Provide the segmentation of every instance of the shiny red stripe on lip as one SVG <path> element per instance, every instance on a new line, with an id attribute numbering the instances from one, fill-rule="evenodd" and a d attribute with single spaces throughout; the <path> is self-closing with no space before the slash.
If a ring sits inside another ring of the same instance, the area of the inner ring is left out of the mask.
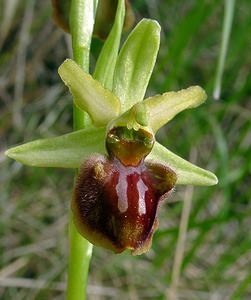
<path id="1" fill-rule="evenodd" d="M 153 225 L 155 219 L 158 203 L 158 195 L 152 185 L 150 175 L 143 162 L 137 167 L 124 167 L 118 160 L 114 159 L 113 163 L 114 169 L 110 178 L 106 182 L 104 186 L 104 196 L 112 214 L 111 218 L 115 216 L 116 224 L 116 230 L 118 234 L 118 242 L 126 248 L 135 249 L 139 245 L 141 245 L 149 234 Z"/>

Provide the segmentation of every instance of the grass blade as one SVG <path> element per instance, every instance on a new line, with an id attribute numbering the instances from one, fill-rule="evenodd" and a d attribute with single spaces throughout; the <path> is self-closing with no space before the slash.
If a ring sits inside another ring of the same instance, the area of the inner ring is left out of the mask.
<path id="1" fill-rule="evenodd" d="M 215 80 L 213 96 L 214 96 L 215 100 L 219 100 L 221 93 L 222 80 L 224 69 L 229 41 L 233 19 L 234 14 L 235 0 L 225 0 L 225 10 L 223 23 L 223 27 L 220 52 L 217 68 Z"/>

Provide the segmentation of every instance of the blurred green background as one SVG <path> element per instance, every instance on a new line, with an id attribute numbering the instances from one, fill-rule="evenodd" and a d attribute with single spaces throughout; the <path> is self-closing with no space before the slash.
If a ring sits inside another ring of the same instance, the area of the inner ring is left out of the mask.
<path id="1" fill-rule="evenodd" d="M 145 255 L 133 258 L 128 252 L 117 256 L 103 249 L 95 248 L 90 268 L 88 299 L 127 299 L 131 300 L 146 299 L 171 299 L 170 289 L 180 299 L 210 299 L 214 300 L 233 299 L 251 299 L 251 177 L 250 173 L 251 167 L 251 72 L 251 0 L 241 0 L 236 3 L 232 30 L 229 43 L 221 88 L 222 92 L 219 101 L 212 99 L 222 34 L 224 4 L 232 1 L 203 0 L 199 1 L 189 0 L 155 0 L 141 1 L 132 1 L 137 21 L 146 16 L 158 20 L 162 28 L 161 48 L 148 91 L 148 95 L 179 89 L 199 83 L 208 93 L 208 102 L 196 110 L 189 110 L 180 114 L 159 133 L 158 139 L 172 151 L 216 173 L 220 183 L 213 187 L 178 187 L 170 199 L 162 206 L 159 216 L 160 226 L 154 237 L 152 249 Z M 67 263 L 67 218 L 74 174 L 74 170 L 45 169 L 25 167 L 5 157 L 4 152 L 8 147 L 35 139 L 58 135 L 71 131 L 72 121 L 72 99 L 57 74 L 57 69 L 64 59 L 71 55 L 70 37 L 56 27 L 51 17 L 50 1 L 19 0 L 0 0 L 0 187 L 0 299 L 7 300 L 36 299 L 64 299 Z M 184 200 L 192 203 L 186 237 L 184 258 L 177 257 L 182 249 L 177 244 Z M 95 39 L 91 59 L 94 64 L 102 43 Z M 180 263 L 180 276 L 172 276 L 173 268 L 177 271 Z"/>

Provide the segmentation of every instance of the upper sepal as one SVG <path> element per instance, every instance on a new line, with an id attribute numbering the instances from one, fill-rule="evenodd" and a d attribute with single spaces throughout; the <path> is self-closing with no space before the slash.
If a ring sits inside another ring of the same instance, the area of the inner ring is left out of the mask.
<path id="1" fill-rule="evenodd" d="M 147 19 L 143 19 L 131 32 L 124 44 L 119 54 L 115 69 L 113 87 L 113 91 L 121 101 L 121 111 L 124 112 L 130 108 L 136 103 L 143 100 L 145 93 L 148 84 L 156 61 L 160 40 L 160 27 L 157 21 Z"/>

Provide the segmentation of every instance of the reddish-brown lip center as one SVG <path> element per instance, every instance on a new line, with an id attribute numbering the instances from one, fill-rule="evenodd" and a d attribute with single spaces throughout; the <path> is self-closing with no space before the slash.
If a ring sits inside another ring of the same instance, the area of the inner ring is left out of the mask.
<path id="1" fill-rule="evenodd" d="M 118 159 L 114 158 L 111 162 L 113 170 L 110 177 L 106 182 L 104 188 L 103 198 L 106 199 L 106 209 L 107 207 L 114 224 L 110 229 L 110 233 L 115 230 L 118 239 L 122 247 L 134 249 L 140 246 L 147 238 L 150 233 L 154 223 L 158 204 L 158 192 L 153 188 L 151 177 L 142 160 L 137 167 L 131 166 L 124 166 Z M 118 230 L 120 231 L 118 235 Z"/>

